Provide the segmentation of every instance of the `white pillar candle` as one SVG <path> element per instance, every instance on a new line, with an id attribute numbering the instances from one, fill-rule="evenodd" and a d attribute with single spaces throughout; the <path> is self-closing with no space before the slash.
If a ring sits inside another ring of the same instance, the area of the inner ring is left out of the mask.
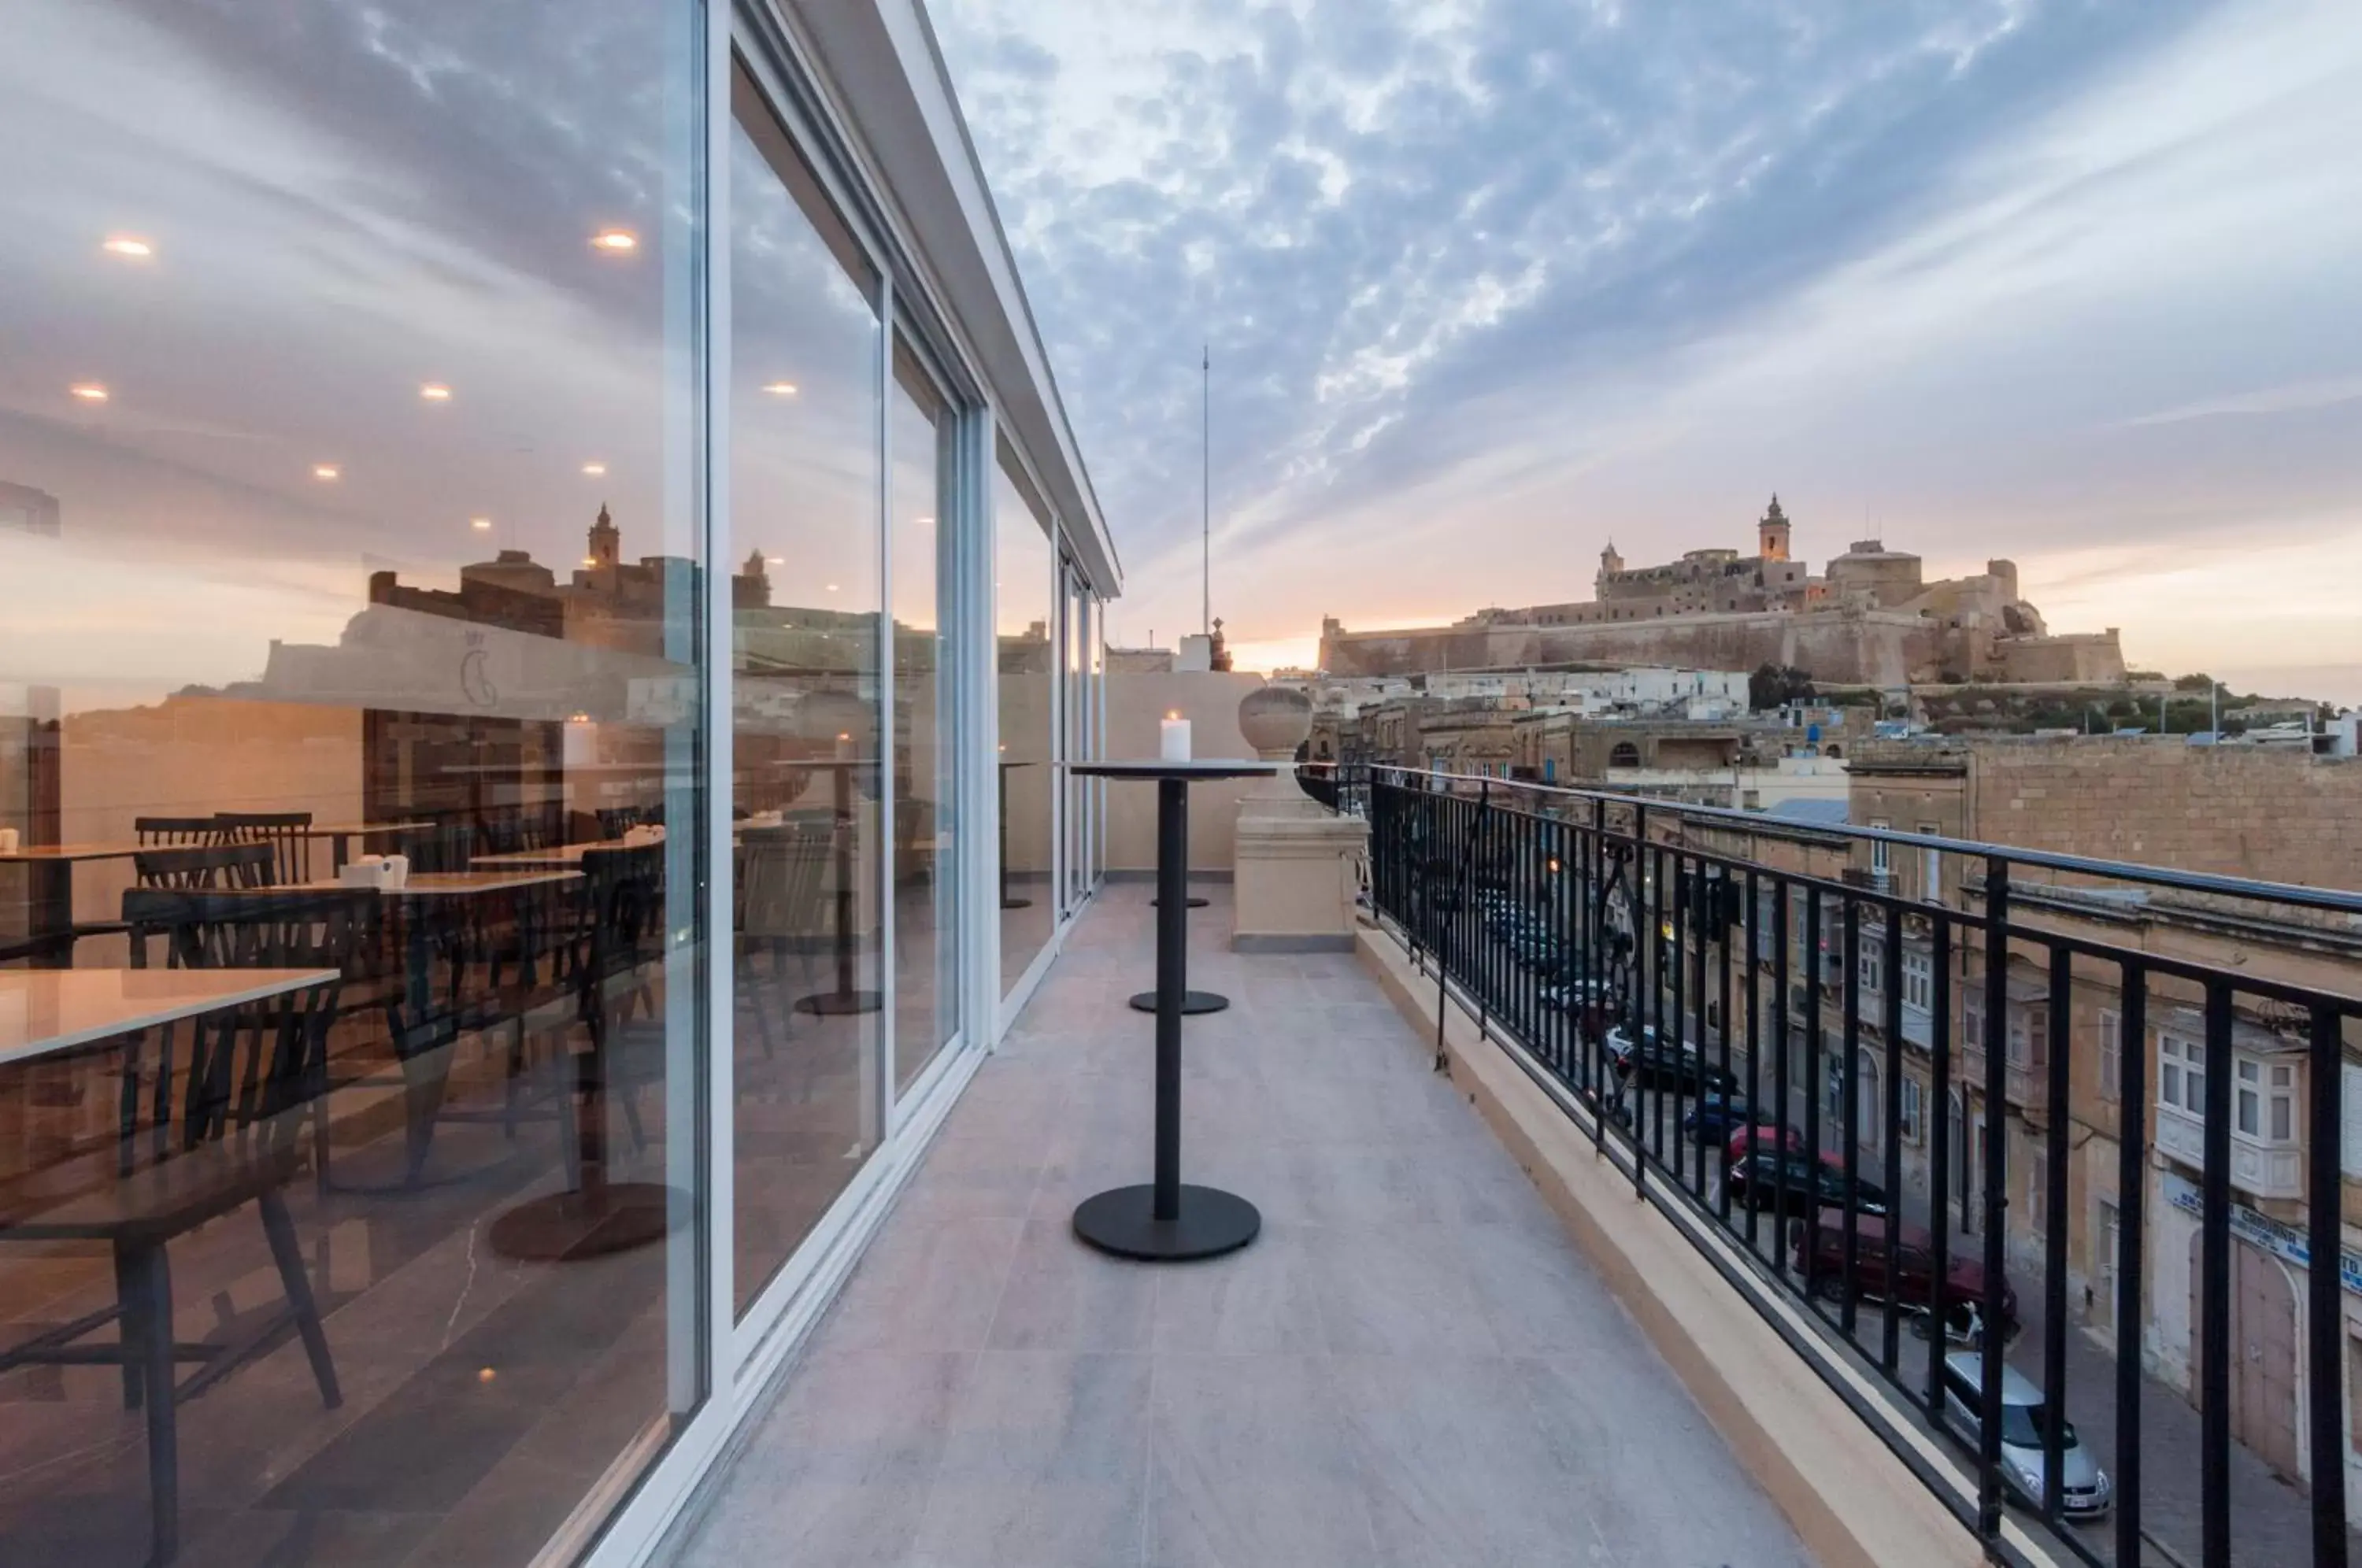
<path id="1" fill-rule="evenodd" d="M 1191 758 L 1191 723 L 1175 715 L 1168 715 L 1160 724 L 1160 759 L 1166 761 L 1186 761 Z"/>

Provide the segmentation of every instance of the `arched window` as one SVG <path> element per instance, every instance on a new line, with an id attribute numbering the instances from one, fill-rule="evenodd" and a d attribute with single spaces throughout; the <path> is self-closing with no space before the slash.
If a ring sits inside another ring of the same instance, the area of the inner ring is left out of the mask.
<path id="1" fill-rule="evenodd" d="M 1883 1101 L 1880 1092 L 1881 1082 L 1879 1064 L 1871 1052 L 1863 1048 L 1857 1053 L 1857 1106 L 1856 1129 L 1858 1142 L 1873 1144 L 1881 1141 L 1881 1118 Z"/>
<path id="2" fill-rule="evenodd" d="M 1617 743 L 1612 749 L 1609 759 L 1609 766 L 1616 767 L 1636 767 L 1639 766 L 1639 756 L 1636 744 L 1628 741 Z"/>
<path id="3" fill-rule="evenodd" d="M 1841 758 L 1843 754 L 1839 745 L 1833 743 L 1826 745 L 1824 755 L 1831 758 Z"/>

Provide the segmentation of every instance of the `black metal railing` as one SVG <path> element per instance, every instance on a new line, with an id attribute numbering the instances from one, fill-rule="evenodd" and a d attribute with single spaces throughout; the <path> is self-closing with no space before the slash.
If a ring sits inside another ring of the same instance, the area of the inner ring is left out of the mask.
<path id="1" fill-rule="evenodd" d="M 1840 1357 L 1881 1376 L 1896 1398 L 1868 1402 L 1830 1379 L 2001 1560 L 2025 1561 L 2004 1526 L 2005 1507 L 2077 1558 L 2132 1564 L 2167 1557 L 2222 1568 L 2278 1528 L 2316 1565 L 2348 1562 L 2345 1290 L 2362 1277 L 2342 1247 L 2343 1068 L 2362 1040 L 2362 896 L 1518 783 L 1375 767 L 1365 783 L 1374 910 L 1449 994 L 1561 1088 L 1641 1195 L 1676 1213 L 1697 1238 L 1737 1243 L 1724 1272 L 1764 1306 L 1782 1292 L 1805 1302 L 1823 1331 L 1800 1347 L 1827 1370 Z M 1974 1481 L 1972 1496 L 1902 1439 L 1896 1414 L 1952 1441 Z M 2143 1495 L 2201 1499 L 2195 1539 L 2168 1541 L 2143 1514 Z M 2234 1426 L 2249 1453 L 2296 1484 L 2234 1504 Z M 2235 1248 L 2272 1249 L 2254 1299 L 2234 1294 Z M 2142 1442 L 2171 1420 L 2197 1424 L 2195 1443 Z M 1346 798 L 1342 782 L 1312 769 L 1307 790 Z M 2194 1307 L 2191 1344 L 2169 1344 Z M 2249 1342 L 2284 1364 L 2254 1367 Z"/>
<path id="2" fill-rule="evenodd" d="M 1305 793 L 1331 812 L 1346 815 L 1367 816 L 1371 771 L 1366 764 L 1327 761 L 1307 761 L 1297 764 L 1297 778 Z"/>

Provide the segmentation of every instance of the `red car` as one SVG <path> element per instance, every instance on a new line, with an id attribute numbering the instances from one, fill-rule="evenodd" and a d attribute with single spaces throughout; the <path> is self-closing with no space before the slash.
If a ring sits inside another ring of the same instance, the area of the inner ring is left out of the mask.
<path id="1" fill-rule="evenodd" d="M 1759 1136 L 1767 1147 L 1773 1142 L 1772 1134 L 1784 1131 L 1784 1138 L 1781 1140 L 1787 1154 L 1803 1154 L 1805 1147 L 1802 1134 L 1793 1128 L 1778 1129 L 1769 1122 L 1738 1128 L 1730 1134 L 1726 1150 L 1727 1160 L 1733 1165 L 1753 1152 Z"/>
<path id="2" fill-rule="evenodd" d="M 1895 1245 L 1889 1249 L 1887 1218 L 1860 1213 L 1856 1218 L 1856 1295 L 1881 1302 L 1892 1297 L 1898 1308 L 1915 1314 L 1928 1313 L 1938 1297 L 1934 1287 L 1932 1235 L 1923 1228 L 1904 1221 L 1894 1226 Z M 1947 1260 L 1946 1284 L 1941 1295 L 1947 1337 L 1964 1338 L 1983 1306 L 1987 1276 L 1981 1262 L 1956 1240 Z M 1824 1209 L 1815 1228 L 1812 1266 L 1816 1289 L 1834 1299 L 1844 1291 L 1844 1217 L 1840 1211 Z M 2002 1343 L 2014 1338 L 2019 1326 L 2015 1292 L 2004 1277 L 2002 1292 Z M 1798 1226 L 1793 1261 L 1799 1274 L 1805 1268 L 1805 1230 Z"/>

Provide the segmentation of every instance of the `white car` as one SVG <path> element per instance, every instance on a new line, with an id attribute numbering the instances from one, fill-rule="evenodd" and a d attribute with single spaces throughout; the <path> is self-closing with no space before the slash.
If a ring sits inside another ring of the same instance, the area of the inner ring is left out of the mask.
<path id="1" fill-rule="evenodd" d="M 2088 1450 L 2080 1444 L 2072 1424 L 2052 1411 L 2040 1387 L 2006 1364 L 2002 1368 L 2001 1467 L 2011 1488 L 2038 1509 L 2043 1501 L 2046 1433 L 2055 1416 L 2060 1428 L 2061 1512 L 2070 1518 L 2095 1518 L 2107 1513 L 2113 1502 L 2112 1483 Z M 1947 1356 L 1945 1382 L 1948 1415 L 1974 1445 L 1981 1432 L 1982 1353 L 1977 1351 L 1958 1351 Z"/>

